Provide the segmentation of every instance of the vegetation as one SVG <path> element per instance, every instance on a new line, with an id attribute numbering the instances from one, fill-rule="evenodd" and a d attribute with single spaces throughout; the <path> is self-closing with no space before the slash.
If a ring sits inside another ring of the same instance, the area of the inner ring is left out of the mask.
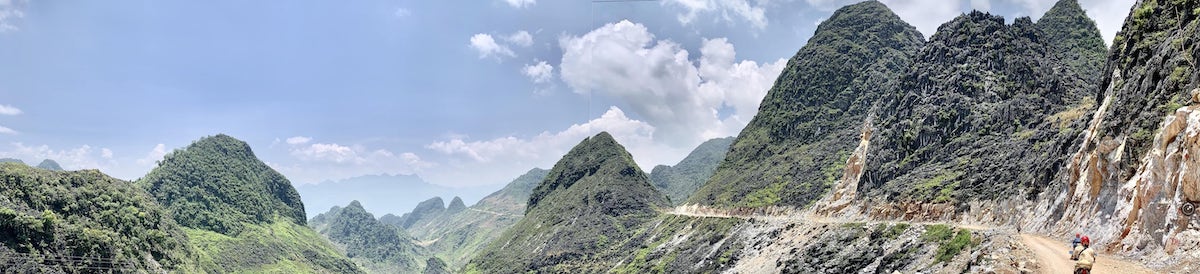
<path id="1" fill-rule="evenodd" d="M 486 273 L 510 273 L 528 271 L 548 272 L 571 271 L 603 271 L 606 263 L 592 261 L 604 256 L 604 251 L 611 246 L 604 239 L 621 242 L 630 239 L 642 225 L 650 221 L 658 214 L 657 209 L 669 206 L 668 199 L 651 186 L 648 178 L 633 161 L 628 152 L 605 131 L 581 142 L 557 163 L 542 183 L 535 187 L 530 197 L 525 217 L 477 255 L 467 267 Z"/>
<path id="2" fill-rule="evenodd" d="M 217 135 L 200 139 L 184 149 L 167 154 L 157 168 L 136 182 L 142 186 L 176 217 L 177 222 L 187 227 L 208 230 L 228 235 L 236 235 L 245 223 L 270 223 L 278 216 L 303 226 L 306 222 L 303 205 L 298 194 L 287 179 L 257 159 L 247 144 L 226 135 Z"/>
<path id="3" fill-rule="evenodd" d="M 733 137 L 710 139 L 701 144 L 675 166 L 660 165 L 653 168 L 650 174 L 650 178 L 654 186 L 660 191 L 667 195 L 671 202 L 676 205 L 681 204 L 713 175 L 718 165 L 725 157 L 730 145 L 734 141 Z"/>
<path id="4" fill-rule="evenodd" d="M 62 172 L 33 168 L 20 163 L 0 163 L 0 259 L 0 265 L 7 265 L 5 272 L 56 272 L 81 273 L 113 268 L 129 272 L 187 268 L 191 255 L 187 247 L 187 236 L 164 209 L 142 190 L 128 182 L 112 178 L 95 170 Z"/>
<path id="5" fill-rule="evenodd" d="M 419 223 L 407 229 L 408 233 L 419 241 L 432 243 L 425 248 L 440 260 L 444 261 L 452 269 L 460 269 L 478 252 L 520 220 L 525 209 L 525 204 L 533 188 L 546 177 L 548 170 L 535 168 L 515 179 L 502 189 L 487 196 L 467 210 L 452 210 L 456 203 L 452 201 L 445 214 Z M 379 220 L 384 223 L 385 218 Z"/>
<path id="6" fill-rule="evenodd" d="M 244 223 L 241 231 L 236 237 L 201 229 L 187 229 L 187 235 L 199 261 L 198 268 L 205 273 L 362 273 L 362 271 L 343 255 L 332 245 L 309 228 L 296 224 L 289 220 L 280 217 L 268 223 Z"/>
<path id="7" fill-rule="evenodd" d="M 686 202 L 727 207 L 780 205 L 805 206 L 822 196 L 829 187 L 826 169 L 846 162 L 837 153 L 852 150 L 858 143 L 860 130 L 873 108 L 874 102 L 883 96 L 908 67 L 923 40 L 922 35 L 879 2 L 867 1 L 841 8 L 819 25 L 815 34 L 790 60 L 762 102 L 759 112 L 738 136 L 712 177 Z M 775 199 L 762 200 L 771 196 L 749 195 L 777 183 L 782 183 Z M 746 201 L 755 196 L 757 201 Z"/>
<path id="8" fill-rule="evenodd" d="M 410 237 L 404 231 L 382 223 L 364 209 L 358 201 L 354 201 L 343 208 L 335 208 L 314 218 L 311 224 L 321 234 L 344 248 L 346 256 L 359 263 L 363 268 L 375 273 L 416 272 L 424 267 L 420 258 L 425 258 L 425 251 L 420 247 L 415 245 Z"/>

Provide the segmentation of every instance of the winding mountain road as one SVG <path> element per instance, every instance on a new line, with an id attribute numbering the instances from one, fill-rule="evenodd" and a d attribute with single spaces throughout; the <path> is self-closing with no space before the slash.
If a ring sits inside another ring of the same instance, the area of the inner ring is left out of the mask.
<path id="1" fill-rule="evenodd" d="M 1068 252 L 1069 249 L 1067 241 L 1058 241 L 1042 236 L 1026 234 L 1021 234 L 1020 237 L 1023 243 L 1036 254 L 1036 257 L 1041 268 L 1039 273 L 1072 273 L 1074 266 L 1074 261 L 1070 260 Z M 1137 264 L 1119 259 L 1097 254 L 1097 262 L 1094 268 L 1094 273 L 1157 273 Z"/>
<path id="2" fill-rule="evenodd" d="M 831 224 L 856 222 L 869 224 L 882 223 L 895 223 L 891 221 L 871 221 L 843 220 L 826 218 L 809 214 L 732 214 L 725 211 L 693 206 L 681 206 L 661 213 L 668 214 L 695 217 L 752 219 L 766 221 Z M 1020 239 L 1027 249 L 1033 252 L 1040 267 L 1038 273 L 1073 273 L 1075 263 L 1069 258 L 1067 242 L 1053 240 L 1044 236 L 1027 234 L 1019 234 Z M 1094 267 L 1095 273 L 1157 273 L 1135 262 L 1128 261 L 1118 258 L 1097 254 L 1097 263 Z M 909 222 L 913 224 L 929 225 L 934 224 L 945 224 L 972 230 L 999 230 L 994 227 L 982 225 L 935 222 Z"/>

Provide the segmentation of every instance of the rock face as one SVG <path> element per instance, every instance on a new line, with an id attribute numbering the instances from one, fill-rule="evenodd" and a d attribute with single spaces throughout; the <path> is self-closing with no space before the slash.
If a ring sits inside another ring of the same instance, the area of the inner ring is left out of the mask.
<path id="1" fill-rule="evenodd" d="M 420 202 L 411 212 L 403 214 L 397 219 L 389 220 L 395 223 L 392 224 L 406 229 L 424 220 L 430 219 L 440 215 L 446 211 L 445 203 L 443 201 L 439 196 Z"/>
<path id="2" fill-rule="evenodd" d="M 1197 218 L 1182 215 L 1183 204 L 1197 201 L 1197 149 L 1197 132 L 1200 127 L 1195 99 L 1200 76 L 1194 59 L 1200 52 L 1196 42 L 1200 37 L 1197 1 L 1140 1 L 1133 9 L 1113 44 L 1097 96 L 1102 102 L 1091 117 L 1078 150 L 1060 176 L 1063 183 L 1047 194 L 1031 226 L 1060 234 L 1080 231 L 1094 235 L 1094 241 L 1110 250 L 1146 255 L 1147 260 L 1169 263 L 1183 261 L 1200 262 L 1197 251 Z"/>
<path id="3" fill-rule="evenodd" d="M 650 174 L 650 179 L 655 187 L 668 196 L 673 204 L 681 204 L 712 176 L 718 165 L 724 158 L 734 137 L 727 137 L 709 140 L 701 144 L 675 166 L 658 165 L 653 168 Z"/>
<path id="4" fill-rule="evenodd" d="M 1070 143 L 1078 131 L 1071 123 L 1090 105 L 1082 98 L 1092 87 L 1069 66 L 1058 62 L 1055 45 L 1026 17 L 1018 18 L 1008 26 L 1002 17 L 975 11 L 943 24 L 921 51 L 909 71 L 900 79 L 899 92 L 883 101 L 875 124 L 879 127 L 874 138 L 863 177 L 859 182 L 858 195 L 898 205 L 910 203 L 918 205 L 917 213 L 913 208 L 873 208 L 871 214 L 910 219 L 916 217 L 941 218 L 953 215 L 972 201 L 993 201 L 1024 197 L 1031 198 L 1046 187 L 1065 160 Z"/>
<path id="5" fill-rule="evenodd" d="M 789 62 L 772 88 L 763 100 L 757 115 L 736 138 L 724 160 L 710 180 L 695 193 L 686 203 L 726 207 L 805 206 L 819 198 L 842 175 L 842 166 L 857 143 L 858 130 L 880 97 L 892 90 L 898 76 L 908 68 L 915 54 L 924 42 L 921 34 L 879 2 L 867 1 L 841 8 L 819 25 L 817 31 Z"/>
<path id="6" fill-rule="evenodd" d="M 648 178 L 633 161 L 628 152 L 607 133 L 603 132 L 584 140 L 560 160 L 549 173 L 546 179 L 534 189 L 524 218 L 476 256 L 466 268 L 489 273 L 508 273 L 532 271 L 543 272 L 579 271 L 590 272 L 604 271 L 612 267 L 612 262 L 595 258 L 611 244 L 627 240 L 635 233 L 634 229 L 658 215 L 658 210 L 669 206 L 668 199 L 651 186 Z"/>
<path id="7" fill-rule="evenodd" d="M 1074 71 L 1089 83 L 1098 83 L 1104 63 L 1107 50 L 1104 42 L 1094 21 L 1088 17 L 1076 0 L 1061 0 L 1037 21 L 1036 27 L 1042 31 L 1050 44 L 1056 48 L 1054 52 L 1057 58 L 1072 67 Z"/>
<path id="8" fill-rule="evenodd" d="M 301 226 L 306 224 L 304 208 L 299 195 L 286 178 L 255 157 L 254 153 L 246 143 L 222 134 L 203 138 L 183 149 L 167 154 L 155 169 L 137 181 L 166 208 L 170 211 L 179 223 L 188 227 L 208 230 L 230 235 L 236 234 L 243 223 L 268 223 L 278 216 Z"/>

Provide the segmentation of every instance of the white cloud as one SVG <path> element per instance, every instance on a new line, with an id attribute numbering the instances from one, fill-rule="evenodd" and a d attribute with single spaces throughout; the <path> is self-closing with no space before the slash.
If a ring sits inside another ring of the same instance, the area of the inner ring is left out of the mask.
<path id="1" fill-rule="evenodd" d="M 116 162 L 104 157 L 103 149 L 99 152 L 95 151 L 90 145 L 84 145 L 71 149 L 59 150 L 51 149 L 48 145 L 34 146 L 27 146 L 20 142 L 12 142 L 8 151 L 0 151 L 0 157 L 7 158 L 15 158 L 25 160 L 27 164 L 36 164 L 44 159 L 49 159 L 58 162 L 63 168 L 68 170 L 91 169 L 106 169 L 116 166 Z"/>
<path id="2" fill-rule="evenodd" d="M 168 152 L 164 144 L 159 144 L 155 145 L 149 152 L 147 152 L 146 156 L 140 159 L 136 160 L 137 164 L 144 166 L 153 166 L 158 161 L 163 159 L 163 158 Z"/>
<path id="3" fill-rule="evenodd" d="M 10 115 L 8 116 L 18 115 L 23 113 L 23 111 L 15 107 L 8 105 L 0 105 L 0 115 Z"/>
<path id="4" fill-rule="evenodd" d="M 361 145 L 345 145 L 334 143 L 309 143 L 310 139 L 302 143 L 295 143 L 289 142 L 288 152 L 295 159 L 300 161 L 271 162 L 267 163 L 297 183 L 314 183 L 326 180 L 338 179 L 367 174 L 379 174 L 383 173 L 400 174 L 412 174 L 438 165 L 424 160 L 416 154 L 407 152 L 397 154 L 385 149 L 370 149 Z"/>
<path id="5" fill-rule="evenodd" d="M 480 59 L 491 57 L 499 58 L 505 56 L 513 57 L 516 55 L 506 46 L 497 44 L 491 35 L 480 33 L 470 37 L 470 47 L 476 50 L 479 54 Z"/>
<path id="6" fill-rule="evenodd" d="M 403 8 L 397 8 L 393 15 L 396 17 L 405 17 L 411 15 L 411 11 L 407 9 Z"/>
<path id="7" fill-rule="evenodd" d="M 286 139 L 286 143 L 291 145 L 295 145 L 302 144 L 310 142 L 313 138 L 302 136 L 295 136 Z"/>
<path id="8" fill-rule="evenodd" d="M 520 30 L 504 38 L 506 41 L 511 44 L 523 47 L 530 47 L 533 43 L 533 39 L 532 35 L 528 32 L 524 30 Z"/>
<path id="9" fill-rule="evenodd" d="M 678 148 L 661 144 L 654 141 L 655 127 L 644 121 L 632 119 L 621 109 L 615 106 L 610 108 L 599 117 L 580 124 L 574 124 L 558 131 L 546 131 L 533 136 L 506 136 L 483 140 L 471 140 L 466 136 L 453 136 L 441 141 L 428 144 L 426 148 L 449 157 L 448 164 L 440 167 L 426 176 L 434 181 L 451 182 L 498 183 L 515 177 L 532 167 L 549 168 L 573 147 L 585 138 L 592 136 L 602 131 L 608 132 L 629 151 L 641 168 L 647 171 L 656 164 L 673 164 L 684 157 L 692 148 Z"/>
<path id="10" fill-rule="evenodd" d="M 692 23 L 700 14 L 711 14 L 718 15 L 727 22 L 734 23 L 734 16 L 748 23 L 753 27 L 759 30 L 764 29 L 768 24 L 764 7 L 770 1 L 756 1 L 752 5 L 749 0 L 670 0 L 664 2 L 664 5 L 670 3 L 681 7 L 687 12 L 677 15 L 677 20 L 682 24 L 687 25 Z"/>
<path id="11" fill-rule="evenodd" d="M 113 152 L 111 149 L 107 148 L 102 148 L 101 151 L 101 157 L 107 159 L 112 159 L 113 157 Z"/>
<path id="12" fill-rule="evenodd" d="M 0 126 L 0 134 L 8 134 L 13 135 L 18 133 L 14 130 L 10 128 L 2 126 Z"/>
<path id="13" fill-rule="evenodd" d="M 505 0 L 507 4 L 511 6 L 511 7 L 518 8 L 530 7 L 536 4 L 536 0 Z"/>
<path id="14" fill-rule="evenodd" d="M 554 67 L 545 61 L 539 61 L 535 64 L 527 64 L 522 68 L 522 73 L 531 79 L 534 83 L 541 84 L 547 83 L 552 80 Z"/>
<path id="15" fill-rule="evenodd" d="M 973 9 L 983 11 L 990 11 L 991 9 L 991 1 L 989 0 L 970 0 L 970 7 Z"/>
<path id="16" fill-rule="evenodd" d="M 655 140 L 677 147 L 691 147 L 707 139 L 737 134 L 756 113 L 759 103 L 787 61 L 781 58 L 775 62 L 760 65 L 753 61 L 735 61 L 734 47 L 722 38 L 704 40 L 698 67 L 689 59 L 689 53 L 678 44 L 668 40 L 657 40 L 644 26 L 626 21 L 613 24 L 609 24 L 579 37 L 572 36 L 560 38 L 560 45 L 564 51 L 559 76 L 577 93 L 597 92 L 615 97 L 629 105 L 630 109 L 656 128 Z M 717 110 L 731 108 L 736 111 L 727 117 L 721 117 Z"/>
<path id="17" fill-rule="evenodd" d="M 0 33 L 17 30 L 20 29 L 11 22 L 18 19 L 24 18 L 24 9 L 27 4 L 27 0 L 0 0 Z"/>

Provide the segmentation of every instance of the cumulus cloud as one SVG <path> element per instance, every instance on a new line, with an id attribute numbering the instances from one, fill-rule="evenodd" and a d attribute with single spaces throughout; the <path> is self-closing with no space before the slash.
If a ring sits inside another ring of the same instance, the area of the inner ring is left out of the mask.
<path id="1" fill-rule="evenodd" d="M 759 64 L 753 61 L 736 61 L 734 47 L 724 38 L 704 40 L 697 67 L 689 57 L 689 52 L 670 40 L 657 40 L 643 25 L 622 21 L 601 27 L 582 36 L 561 37 L 560 44 L 564 53 L 560 67 L 560 78 L 577 93 L 597 92 L 615 97 L 629 105 L 630 109 L 656 128 L 655 140 L 678 147 L 691 147 L 706 139 L 735 135 L 756 113 L 758 104 L 782 69 L 786 60 L 780 59 L 773 63 Z M 722 118 L 718 110 L 733 108 L 734 114 Z"/>
<path id="2" fill-rule="evenodd" d="M 112 159 L 113 157 L 113 152 L 111 149 L 107 148 L 102 148 L 101 151 L 101 157 L 107 159 Z"/>
<path id="3" fill-rule="evenodd" d="M 144 166 L 150 166 L 154 165 L 158 161 L 163 159 L 163 158 L 168 152 L 165 145 L 160 143 L 156 145 L 142 158 L 136 160 L 137 164 Z"/>
<path id="4" fill-rule="evenodd" d="M 467 136 L 451 136 L 444 140 L 427 144 L 426 148 L 448 157 L 447 164 L 427 176 L 435 181 L 487 183 L 497 183 L 513 178 L 532 167 L 549 168 L 574 146 L 583 139 L 604 131 L 608 132 L 630 152 L 638 164 L 644 169 L 660 163 L 674 163 L 681 159 L 691 148 L 676 148 L 659 144 L 652 139 L 656 133 L 655 127 L 646 122 L 630 118 L 622 109 L 613 106 L 600 116 L 585 123 L 575 124 L 557 131 L 546 131 L 533 136 L 505 136 L 481 140 L 472 140 Z"/>
<path id="5" fill-rule="evenodd" d="M 18 133 L 14 130 L 10 128 L 2 126 L 0 126 L 0 134 L 6 134 L 13 135 Z"/>
<path id="6" fill-rule="evenodd" d="M 68 170 L 91 169 L 109 169 L 117 164 L 105 156 L 104 148 L 98 151 L 86 144 L 76 148 L 59 150 L 53 149 L 46 145 L 36 146 L 29 146 L 19 142 L 12 142 L 7 151 L 0 151 L 0 158 L 14 158 L 26 160 L 28 164 L 35 164 L 44 159 L 49 159 L 58 162 L 63 168 Z"/>
<path id="7" fill-rule="evenodd" d="M 720 16 L 720 18 L 731 24 L 736 22 L 734 18 L 739 19 L 748 23 L 753 27 L 760 30 L 764 29 L 768 24 L 764 7 L 770 1 L 756 1 L 752 4 L 749 0 L 670 0 L 664 2 L 664 5 L 676 5 L 682 8 L 685 12 L 677 15 L 677 20 L 682 24 L 687 25 L 692 23 L 698 16 L 711 14 Z"/>
<path id="8" fill-rule="evenodd" d="M 335 143 L 312 142 L 312 138 L 299 136 L 286 139 L 288 153 L 295 161 L 272 162 L 268 164 L 293 180 L 302 183 L 314 183 L 327 180 L 344 178 L 366 174 L 380 174 L 384 173 L 399 174 L 411 174 L 437 165 L 425 160 L 412 152 L 394 153 L 386 149 L 377 148 L 373 149 L 362 145 L 346 145 Z"/>
<path id="9" fill-rule="evenodd" d="M 295 136 L 286 139 L 286 143 L 291 145 L 295 145 L 302 144 L 310 142 L 313 138 L 302 136 Z"/>
<path id="10" fill-rule="evenodd" d="M 533 39 L 532 35 L 528 32 L 524 30 L 520 30 L 504 38 L 506 41 L 511 44 L 523 47 L 530 47 L 533 43 Z"/>
<path id="11" fill-rule="evenodd" d="M 497 44 L 491 35 L 480 33 L 470 37 L 470 47 L 478 52 L 480 59 L 491 57 L 499 58 L 503 56 L 513 57 L 516 55 L 506 46 Z"/>
<path id="12" fill-rule="evenodd" d="M 18 115 L 23 113 L 21 109 L 8 105 L 0 105 L 0 115 L 10 115 L 8 116 Z"/>
<path id="13" fill-rule="evenodd" d="M 24 17 L 24 9 L 27 4 L 27 0 L 0 0 L 0 33 L 18 30 L 19 28 L 15 25 L 13 25 L 13 21 L 20 19 Z"/>
<path id="14" fill-rule="evenodd" d="M 527 64 L 523 67 L 522 72 L 525 76 L 529 77 L 532 82 L 540 84 L 548 83 L 553 77 L 553 71 L 554 67 L 545 61 L 539 61 L 535 64 Z"/>
<path id="15" fill-rule="evenodd" d="M 517 8 L 532 7 L 535 3 L 536 5 L 536 0 L 505 0 L 506 3 L 512 7 Z"/>

